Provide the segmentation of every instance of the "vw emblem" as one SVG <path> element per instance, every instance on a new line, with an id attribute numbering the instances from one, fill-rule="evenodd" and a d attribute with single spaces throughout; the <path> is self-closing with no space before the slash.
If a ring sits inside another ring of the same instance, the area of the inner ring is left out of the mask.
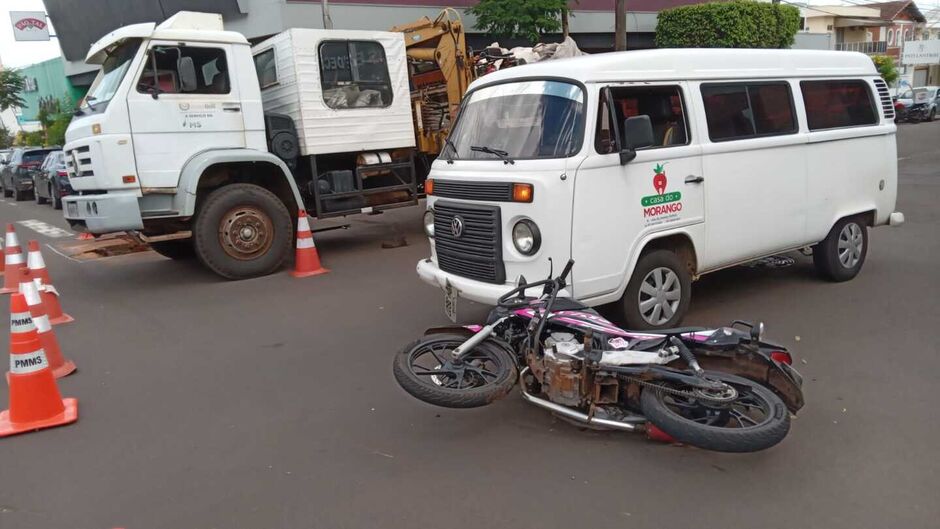
<path id="1" fill-rule="evenodd" d="M 463 219 L 459 216 L 455 216 L 451 223 L 451 227 L 452 233 L 455 238 L 460 238 L 462 235 L 464 227 L 464 223 Z"/>

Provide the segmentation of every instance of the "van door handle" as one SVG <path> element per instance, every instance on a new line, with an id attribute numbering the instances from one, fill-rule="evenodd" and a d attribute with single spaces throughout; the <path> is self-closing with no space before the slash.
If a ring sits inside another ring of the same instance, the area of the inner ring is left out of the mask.
<path id="1" fill-rule="evenodd" d="M 223 104 L 222 109 L 223 111 L 230 112 L 240 112 L 240 104 L 236 103 L 232 104 Z"/>
<path id="2" fill-rule="evenodd" d="M 685 178 L 684 182 L 687 183 L 700 183 L 704 181 L 704 176 L 690 175 Z"/>

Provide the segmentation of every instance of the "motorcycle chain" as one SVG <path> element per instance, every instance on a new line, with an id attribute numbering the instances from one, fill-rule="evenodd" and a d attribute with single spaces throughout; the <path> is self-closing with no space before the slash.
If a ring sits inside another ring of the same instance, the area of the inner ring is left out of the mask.
<path id="1" fill-rule="evenodd" d="M 685 391 L 669 387 L 656 383 L 645 381 L 631 377 L 623 377 L 627 380 L 642 386 L 655 389 L 667 393 L 693 399 L 712 402 L 718 404 L 724 404 L 729 402 L 727 399 L 711 398 L 707 396 L 699 394 L 689 391 Z"/>

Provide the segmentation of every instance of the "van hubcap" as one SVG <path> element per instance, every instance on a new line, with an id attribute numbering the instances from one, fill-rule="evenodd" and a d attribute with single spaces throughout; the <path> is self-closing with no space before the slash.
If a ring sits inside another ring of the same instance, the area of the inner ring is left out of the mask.
<path id="1" fill-rule="evenodd" d="M 860 261 L 863 249 L 864 241 L 862 229 L 857 223 L 849 223 L 844 226 L 840 233 L 837 246 L 838 258 L 843 267 L 848 268 L 853 268 Z"/>
<path id="2" fill-rule="evenodd" d="M 651 325 L 662 325 L 669 321 L 678 309 L 681 298 L 681 284 L 677 275 L 673 270 L 665 267 L 660 267 L 652 270 L 644 277 L 639 290 L 638 300 L 640 313 L 644 320 Z"/>
<path id="3" fill-rule="evenodd" d="M 259 209 L 251 206 L 239 206 L 226 213 L 221 220 L 219 230 L 219 237 L 223 250 L 230 256 L 236 259 L 243 260 L 253 259 L 267 252 L 273 243 L 273 223 L 268 215 Z"/>

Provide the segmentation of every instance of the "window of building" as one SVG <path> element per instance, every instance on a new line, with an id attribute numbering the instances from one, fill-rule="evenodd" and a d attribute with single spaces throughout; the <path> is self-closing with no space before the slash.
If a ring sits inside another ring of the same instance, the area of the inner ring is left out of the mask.
<path id="1" fill-rule="evenodd" d="M 388 107 L 392 101 L 392 89 L 384 49 L 378 42 L 368 41 L 324 41 L 319 48 L 320 68 L 324 102 L 333 109 L 371 107 Z"/>
<path id="2" fill-rule="evenodd" d="M 637 88 L 611 88 L 609 92 L 612 100 L 614 118 L 619 126 L 629 117 L 645 115 L 649 117 L 653 130 L 654 144 L 646 149 L 660 148 L 688 144 L 689 136 L 681 92 L 678 86 L 656 86 Z M 612 117 L 608 101 L 604 99 L 600 104 L 595 139 L 595 148 L 598 153 L 605 154 L 620 152 L 620 147 L 617 143 L 617 133 L 611 125 Z"/>
<path id="3" fill-rule="evenodd" d="M 893 44 L 893 40 L 894 34 L 892 29 L 888 29 L 887 31 L 887 35 L 886 40 L 888 46 L 892 46 Z"/>
<path id="4" fill-rule="evenodd" d="M 701 89 L 709 132 L 709 136 L 712 141 L 724 141 L 796 133 L 797 127 L 789 84 L 785 82 L 767 82 L 762 83 L 704 84 Z"/>
<path id="5" fill-rule="evenodd" d="M 830 80 L 826 81 L 800 81 L 805 106 L 809 129 L 813 130 L 872 125 L 877 123 L 878 118 L 871 92 L 866 82 L 861 80 Z"/>
<path id="6" fill-rule="evenodd" d="M 174 94 L 182 93 L 199 94 L 228 94 L 231 89 L 225 53 L 225 49 L 190 46 L 154 46 L 150 51 L 145 68 L 138 82 L 137 91 L 143 93 Z M 196 74 L 194 85 L 186 86 L 180 75 L 180 68 L 188 68 L 184 65 L 191 60 Z"/>
<path id="7" fill-rule="evenodd" d="M 274 48 L 270 48 L 254 56 L 254 61 L 257 75 L 261 89 L 269 87 L 278 83 L 276 56 Z"/>

